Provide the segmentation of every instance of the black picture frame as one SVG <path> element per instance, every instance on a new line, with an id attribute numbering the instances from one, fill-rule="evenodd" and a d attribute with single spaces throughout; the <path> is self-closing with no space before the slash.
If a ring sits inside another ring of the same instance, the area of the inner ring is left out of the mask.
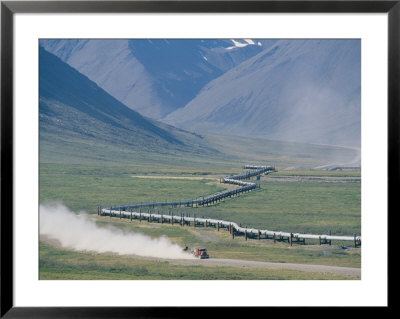
<path id="1" fill-rule="evenodd" d="M 398 196 L 399 178 L 399 159 L 400 129 L 399 125 L 400 79 L 400 1 L 372 1 L 366 0 L 350 1 L 200 1 L 191 1 L 1 1 L 1 283 L 1 317 L 12 318 L 101 318 L 164 317 L 171 318 L 192 316 L 192 309 L 173 307 L 166 308 L 96 307 L 35 307 L 31 308 L 14 307 L 13 300 L 13 157 L 13 17 L 15 13 L 120 13 L 124 12 L 197 13 L 225 12 L 252 13 L 262 12 L 281 13 L 388 13 L 388 135 L 388 172 L 381 172 L 388 174 L 388 211 L 389 225 L 393 225 L 389 219 L 398 211 L 396 200 Z M 218 308 L 219 311 L 224 311 L 227 316 L 237 310 Z M 307 313 L 308 309 L 298 308 L 296 314 Z M 390 234 L 394 233 L 388 229 L 388 246 L 390 251 Z M 389 296 L 387 310 L 391 305 Z M 336 307 L 333 312 L 341 312 Z M 261 310 L 254 307 L 255 312 Z M 209 311 L 216 314 L 215 309 Z M 267 315 L 271 315 L 270 308 Z"/>

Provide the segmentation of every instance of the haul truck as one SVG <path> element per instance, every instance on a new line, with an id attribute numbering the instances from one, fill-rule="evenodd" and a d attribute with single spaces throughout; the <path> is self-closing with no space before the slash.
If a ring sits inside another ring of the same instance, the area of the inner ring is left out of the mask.
<path id="1" fill-rule="evenodd" d="M 185 252 L 191 253 L 192 254 L 196 257 L 200 259 L 206 259 L 210 258 L 210 256 L 207 251 L 207 249 L 203 248 L 194 248 L 194 249 L 190 251 L 188 246 L 186 245 L 181 249 Z"/>
<path id="2" fill-rule="evenodd" d="M 210 258 L 210 256 L 205 248 L 195 248 L 193 251 L 194 256 L 199 257 L 197 258 L 203 259 Z"/>

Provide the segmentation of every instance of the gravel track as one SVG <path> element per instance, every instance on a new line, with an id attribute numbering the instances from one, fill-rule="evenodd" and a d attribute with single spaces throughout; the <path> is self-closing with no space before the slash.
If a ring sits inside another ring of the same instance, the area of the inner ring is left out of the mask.
<path id="1" fill-rule="evenodd" d="M 210 267 L 224 267 L 247 268 L 258 268 L 281 269 L 328 274 L 350 277 L 354 279 L 361 279 L 361 269 L 359 268 L 344 267 L 320 265 L 285 263 L 266 262 L 245 260 L 213 258 L 207 259 L 199 259 L 195 258 L 191 259 L 166 259 L 133 255 L 126 255 L 120 257 L 127 257 L 137 259 L 158 261 L 159 262 L 164 262 L 166 261 L 171 264 L 178 265 L 196 265 Z M 40 241 L 59 249 L 72 250 L 62 246 L 61 243 L 56 239 L 51 238 L 45 235 L 40 235 Z M 108 255 L 110 253 L 104 253 Z"/>
<path id="2" fill-rule="evenodd" d="M 361 182 L 361 177 L 339 177 L 327 176 L 323 177 L 309 176 L 266 176 L 265 179 L 268 180 L 290 181 L 313 181 L 334 182 Z"/>
<path id="3" fill-rule="evenodd" d="M 178 259 L 172 260 L 168 260 L 169 263 L 179 265 L 199 265 L 213 267 L 219 266 L 226 267 L 253 268 L 285 269 L 299 271 L 328 274 L 351 277 L 355 279 L 361 279 L 361 269 L 359 268 L 344 267 L 320 265 L 285 263 L 281 263 L 265 262 L 244 260 L 230 259 L 211 258 L 209 259 L 193 259 L 184 260 Z"/>

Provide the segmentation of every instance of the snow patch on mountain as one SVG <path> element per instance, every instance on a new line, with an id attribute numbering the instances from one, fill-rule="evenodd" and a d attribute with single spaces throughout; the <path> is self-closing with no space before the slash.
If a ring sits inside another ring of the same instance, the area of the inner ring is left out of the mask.
<path id="1" fill-rule="evenodd" d="M 226 50 L 230 50 L 238 48 L 242 48 L 247 46 L 250 45 L 255 45 L 262 46 L 262 44 L 261 42 L 257 42 L 257 44 L 251 39 L 243 39 L 244 43 L 237 40 L 231 39 L 233 46 L 230 46 L 226 48 Z"/>

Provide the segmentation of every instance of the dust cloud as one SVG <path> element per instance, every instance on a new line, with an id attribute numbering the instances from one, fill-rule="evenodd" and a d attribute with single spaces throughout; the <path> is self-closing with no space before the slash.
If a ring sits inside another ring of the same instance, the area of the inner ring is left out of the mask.
<path id="1" fill-rule="evenodd" d="M 40 234 L 57 240 L 61 243 L 62 247 L 80 251 L 87 251 L 101 253 L 115 253 L 121 255 L 134 255 L 172 259 L 191 259 L 195 257 L 182 251 L 180 246 L 169 241 L 167 237 L 153 238 L 142 234 L 131 232 L 124 232 L 111 226 L 106 228 L 100 227 L 95 223 L 89 219 L 88 215 L 81 213 L 78 215 L 70 210 L 65 206 L 61 204 L 48 204 L 44 205 L 40 205 Z"/>

